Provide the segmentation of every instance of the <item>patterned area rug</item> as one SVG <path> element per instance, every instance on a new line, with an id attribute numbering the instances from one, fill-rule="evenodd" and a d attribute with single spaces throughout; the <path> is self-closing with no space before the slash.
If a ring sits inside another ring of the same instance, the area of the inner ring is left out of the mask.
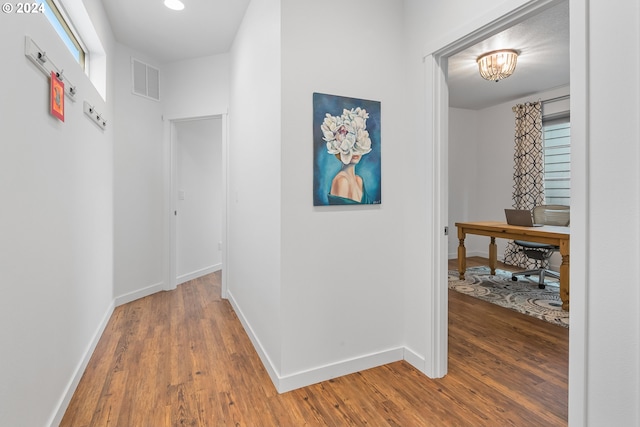
<path id="1" fill-rule="evenodd" d="M 517 281 L 512 281 L 510 272 L 497 269 L 495 275 L 491 275 L 489 267 L 474 267 L 466 269 L 465 280 L 460 280 L 457 270 L 449 271 L 448 287 L 458 292 L 472 296 L 546 321 L 555 324 L 569 328 L 569 312 L 562 310 L 559 294 L 559 283 L 553 279 L 546 279 L 546 289 L 538 289 L 538 276 L 527 278 L 520 276 Z"/>

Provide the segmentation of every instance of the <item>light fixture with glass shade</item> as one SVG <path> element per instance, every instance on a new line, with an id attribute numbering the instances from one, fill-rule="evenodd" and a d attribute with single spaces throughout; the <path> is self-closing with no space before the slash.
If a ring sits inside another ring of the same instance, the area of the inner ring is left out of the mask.
<path id="1" fill-rule="evenodd" d="M 184 9 L 184 4 L 179 0 L 164 0 L 164 5 L 170 9 L 179 11 Z"/>
<path id="2" fill-rule="evenodd" d="M 484 79 L 497 82 L 512 75 L 516 67 L 518 53 L 516 50 L 508 49 L 503 50 L 498 50 L 486 53 L 478 57 L 477 61 L 480 74 Z"/>

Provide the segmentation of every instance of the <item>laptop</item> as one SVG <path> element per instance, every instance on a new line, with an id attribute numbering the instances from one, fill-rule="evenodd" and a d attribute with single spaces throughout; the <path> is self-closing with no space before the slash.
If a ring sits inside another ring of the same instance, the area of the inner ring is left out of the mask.
<path id="1" fill-rule="evenodd" d="M 540 227 L 544 224 L 534 224 L 531 211 L 524 209 L 505 209 L 505 213 L 507 224 L 512 225 L 530 227 Z"/>

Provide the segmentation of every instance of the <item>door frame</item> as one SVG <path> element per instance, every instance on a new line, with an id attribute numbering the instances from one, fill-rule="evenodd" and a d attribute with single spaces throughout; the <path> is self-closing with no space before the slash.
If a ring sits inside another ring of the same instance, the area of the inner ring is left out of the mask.
<path id="1" fill-rule="evenodd" d="M 165 118 L 165 158 L 164 174 L 165 178 L 165 217 L 164 259 L 165 257 L 164 290 L 172 290 L 177 288 L 177 252 L 176 248 L 177 240 L 177 218 L 176 220 L 178 190 L 177 185 L 177 150 L 178 142 L 176 138 L 176 123 L 197 120 L 221 119 L 222 194 L 222 244 L 221 249 L 222 279 L 221 296 L 226 299 L 227 291 L 227 278 L 224 270 L 227 264 L 228 248 L 227 236 L 228 220 L 228 114 L 224 113 L 190 117 L 179 117 Z"/>
<path id="2" fill-rule="evenodd" d="M 483 17 L 484 23 L 475 22 L 456 31 L 425 49 L 423 57 L 424 63 L 426 106 L 425 117 L 425 143 L 432 149 L 428 154 L 427 165 L 431 166 L 433 180 L 431 186 L 434 202 L 431 213 L 434 240 L 432 248 L 434 256 L 429 296 L 430 322 L 433 328 L 428 328 L 428 341 L 432 350 L 427 370 L 435 377 L 443 376 L 447 370 L 448 346 L 447 342 L 448 320 L 447 276 L 448 266 L 448 237 L 444 231 L 448 224 L 448 143 L 449 108 L 447 74 L 448 58 L 457 53 L 560 2 L 562 0 L 533 0 L 522 5 L 522 1 L 512 0 L 506 2 Z M 572 145 L 572 174 L 578 182 L 572 189 L 572 229 L 576 232 L 571 257 L 571 278 L 574 283 L 584 283 L 582 287 L 573 287 L 571 295 L 571 316 L 569 366 L 569 425 L 584 425 L 586 421 L 587 371 L 587 346 L 588 326 L 586 316 L 588 280 L 586 265 L 588 246 L 588 149 L 589 139 L 587 123 L 588 111 L 588 9 L 582 0 L 567 0 L 570 4 L 571 37 L 570 82 L 572 129 L 572 137 L 584 143 Z"/>

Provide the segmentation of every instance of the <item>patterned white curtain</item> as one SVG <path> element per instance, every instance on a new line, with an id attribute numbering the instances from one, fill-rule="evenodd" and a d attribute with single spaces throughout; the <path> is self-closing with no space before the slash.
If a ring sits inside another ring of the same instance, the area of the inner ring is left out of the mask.
<path id="1" fill-rule="evenodd" d="M 515 143 L 514 162 L 513 209 L 527 209 L 531 210 L 536 206 L 544 204 L 544 166 L 542 120 L 542 107 L 541 102 L 532 102 L 534 103 L 517 104 L 512 109 L 515 114 Z M 524 254 L 519 251 L 513 242 L 509 242 L 504 254 L 504 263 L 527 268 L 533 267 L 534 262 L 529 260 Z"/>

